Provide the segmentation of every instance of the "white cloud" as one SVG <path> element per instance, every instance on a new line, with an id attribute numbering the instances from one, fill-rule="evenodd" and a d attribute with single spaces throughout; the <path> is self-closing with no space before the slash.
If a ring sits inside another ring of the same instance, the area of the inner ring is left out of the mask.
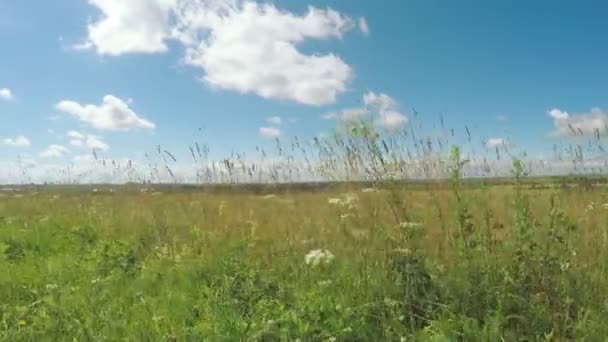
<path id="1" fill-rule="evenodd" d="M 95 48 L 99 54 L 118 55 L 125 53 L 152 53 L 168 51 L 165 41 L 169 36 L 169 11 L 176 1 L 170 0 L 89 0 L 90 4 L 96 6 L 102 13 L 98 21 L 88 25 L 88 41 L 75 46 L 79 49 Z"/>
<path id="2" fill-rule="evenodd" d="M 358 24 L 360 31 L 366 35 L 369 35 L 370 31 L 369 26 L 366 19 L 364 17 L 360 17 L 358 21 Z"/>
<path id="3" fill-rule="evenodd" d="M 31 146 L 31 144 L 30 140 L 26 137 L 22 135 L 20 135 L 14 138 L 7 138 L 2 141 L 6 145 L 16 147 L 27 147 Z"/>
<path id="4" fill-rule="evenodd" d="M 282 118 L 278 116 L 274 116 L 272 117 L 268 117 L 266 121 L 271 124 L 280 125 L 282 124 Z"/>
<path id="5" fill-rule="evenodd" d="M 391 130 L 398 128 L 410 122 L 407 116 L 398 111 L 398 104 L 396 100 L 389 96 L 383 93 L 377 94 L 373 92 L 368 92 L 363 95 L 364 108 L 351 108 L 336 112 L 331 112 L 321 116 L 322 119 L 334 119 L 344 121 L 357 120 L 366 115 L 371 113 L 377 116 L 375 123 L 379 126 Z"/>
<path id="6" fill-rule="evenodd" d="M 110 147 L 108 147 L 110 146 L 98 137 L 96 136 L 90 135 L 86 138 L 85 142 L 85 146 L 91 149 L 95 150 L 108 151 Z"/>
<path id="7" fill-rule="evenodd" d="M 387 129 L 395 129 L 408 123 L 408 118 L 404 115 L 397 111 L 391 110 L 386 110 L 379 113 L 380 117 L 376 122 L 378 125 Z"/>
<path id="8" fill-rule="evenodd" d="M 13 99 L 13 94 L 11 90 L 7 88 L 0 88 L 0 99 L 9 100 Z"/>
<path id="9" fill-rule="evenodd" d="M 128 131 L 134 129 L 153 129 L 156 124 L 140 117 L 121 99 L 112 95 L 104 96 L 102 104 L 98 106 L 90 104 L 82 105 L 76 102 L 67 100 L 62 101 L 56 104 L 55 108 L 59 111 L 66 113 L 82 121 L 99 130 L 120 131 Z"/>
<path id="10" fill-rule="evenodd" d="M 84 146 L 84 142 L 81 140 L 75 139 L 71 139 L 70 141 L 70 145 L 77 147 L 82 147 Z"/>
<path id="11" fill-rule="evenodd" d="M 41 157 L 48 158 L 54 158 L 61 157 L 65 155 L 70 153 L 70 150 L 64 146 L 55 144 L 52 144 L 45 150 L 40 154 Z"/>
<path id="12" fill-rule="evenodd" d="M 100 137 L 93 135 L 88 135 L 77 131 L 72 130 L 67 132 L 67 136 L 71 138 L 70 145 L 77 147 L 86 147 L 90 149 L 96 150 L 107 151 L 110 149 L 109 145 L 103 141 Z"/>
<path id="13" fill-rule="evenodd" d="M 581 136 L 595 136 L 608 134 L 608 112 L 605 111 L 599 108 L 592 108 L 590 112 L 571 115 L 568 113 L 557 109 L 553 109 L 547 112 L 554 122 L 555 130 L 549 135 L 556 137 Z"/>
<path id="14" fill-rule="evenodd" d="M 324 119 L 335 119 L 345 121 L 356 120 L 368 114 L 368 111 L 364 108 L 348 108 L 350 109 L 345 109 L 339 112 L 331 112 L 320 116 Z"/>
<path id="15" fill-rule="evenodd" d="M 71 130 L 66 133 L 68 137 L 72 138 L 73 139 L 81 139 L 79 140 L 85 139 L 85 135 L 77 131 Z"/>
<path id="16" fill-rule="evenodd" d="M 259 129 L 259 133 L 262 137 L 269 138 L 278 138 L 281 134 L 281 130 L 275 127 L 260 127 Z"/>
<path id="17" fill-rule="evenodd" d="M 556 120 L 567 119 L 569 116 L 570 115 L 566 112 L 562 112 L 561 110 L 557 109 L 553 109 L 548 111 L 549 116 Z"/>
<path id="18" fill-rule="evenodd" d="M 407 116 L 398 111 L 398 104 L 396 100 L 389 96 L 383 93 L 377 94 L 373 92 L 369 92 L 363 95 L 363 101 L 366 107 L 370 110 L 378 114 L 379 118 L 376 122 L 379 126 L 388 129 L 395 129 L 408 123 L 409 120 Z"/>
<path id="19" fill-rule="evenodd" d="M 369 107 L 374 108 L 380 111 L 384 111 L 393 109 L 397 107 L 397 103 L 394 99 L 387 95 L 382 93 L 378 94 L 373 92 L 369 92 L 363 95 L 363 99 L 365 106 Z"/>
<path id="20" fill-rule="evenodd" d="M 344 92 L 353 76 L 353 71 L 341 58 L 331 53 L 302 53 L 297 45 L 312 39 L 341 38 L 355 26 L 352 19 L 334 10 L 309 7 L 306 14 L 301 15 L 278 9 L 275 5 L 242 0 L 91 0 L 90 3 L 100 9 L 103 15 L 88 27 L 88 40 L 82 47 L 94 47 L 99 54 L 118 55 L 129 53 L 157 53 L 167 51 L 167 40 L 176 40 L 185 47 L 184 63 L 204 70 L 203 80 L 210 86 L 242 93 L 252 93 L 265 98 L 289 100 L 304 104 L 317 106 L 334 103 L 339 95 Z"/>
<path id="21" fill-rule="evenodd" d="M 509 145 L 507 141 L 505 139 L 501 138 L 491 138 L 487 140 L 486 144 L 486 148 L 491 149 L 499 148 L 501 147 L 505 147 Z"/>
<path id="22" fill-rule="evenodd" d="M 505 122 L 509 120 L 509 117 L 506 115 L 498 115 L 497 114 L 496 119 L 501 122 Z"/>

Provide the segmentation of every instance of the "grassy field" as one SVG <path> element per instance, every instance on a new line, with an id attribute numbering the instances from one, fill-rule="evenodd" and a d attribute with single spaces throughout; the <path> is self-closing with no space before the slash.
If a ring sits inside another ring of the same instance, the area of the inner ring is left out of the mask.
<path id="1" fill-rule="evenodd" d="M 462 157 L 459 147 L 440 142 L 438 151 L 428 140 L 425 144 L 412 135 L 382 137 L 367 126 L 353 127 L 346 136 L 330 138 L 327 143 L 315 140 L 304 148 L 297 140 L 288 151 L 277 144 L 278 154 L 286 163 L 247 164 L 241 156 L 210 165 L 198 145 L 191 150 L 194 161 L 203 165 L 198 179 L 207 186 L 180 185 L 170 165 L 177 158 L 158 147 L 159 163 L 150 166 L 152 180 L 120 186 L 27 186 L 0 193 L 0 339 L 7 341 L 507 341 L 604 341 L 608 333 L 608 194 L 602 177 L 530 178 L 527 165 L 512 156 L 504 169 L 505 151 L 495 150 L 500 170 L 492 171 L 485 158 L 475 165 L 485 178 L 466 177 L 466 166 L 472 162 Z M 331 183 L 301 183 L 303 169 L 312 179 L 343 180 Z M 165 169 L 172 185 L 155 184 Z M 585 166 L 580 153 L 573 157 L 575 166 Z M 268 178 L 271 184 L 253 185 L 251 181 Z M 494 174 L 511 175 L 502 179 L 487 177 Z M 248 185 L 234 184 L 244 178 Z"/>
<path id="2" fill-rule="evenodd" d="M 210 191 L 142 191 L 132 188 L 81 189 L 70 191 L 43 190 L 1 194 L 0 208 L 0 339 L 7 341 L 120 341 L 501 341 L 552 341 L 575 340 L 602 341 L 608 334 L 605 318 L 608 313 L 608 195 L 605 191 L 582 188 L 546 189 L 514 184 L 467 186 L 437 184 L 414 190 L 395 185 L 385 188 L 362 188 L 349 183 L 318 191 L 274 189 L 274 193 Z"/>

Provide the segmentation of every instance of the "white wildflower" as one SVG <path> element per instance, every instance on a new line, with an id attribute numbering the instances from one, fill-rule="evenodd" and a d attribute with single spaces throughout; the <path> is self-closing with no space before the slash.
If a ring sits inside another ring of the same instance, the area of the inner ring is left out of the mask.
<path id="1" fill-rule="evenodd" d="M 330 280 L 324 280 L 320 281 L 316 284 L 320 287 L 326 287 L 332 284 L 332 281 Z"/>
<path id="2" fill-rule="evenodd" d="M 350 213 L 345 213 L 347 214 L 343 214 L 340 216 L 341 220 L 345 220 L 352 216 L 352 214 Z"/>
<path id="3" fill-rule="evenodd" d="M 355 194 L 349 193 L 344 195 L 340 198 L 333 197 L 328 199 L 328 203 L 331 205 L 334 205 L 342 207 L 347 207 L 352 210 L 354 203 L 359 200 L 358 196 Z"/>
<path id="4" fill-rule="evenodd" d="M 53 290 L 58 288 L 59 286 L 56 284 L 50 283 L 52 284 L 46 284 L 46 289 L 49 290 Z"/>
<path id="5" fill-rule="evenodd" d="M 361 190 L 361 192 L 366 193 L 378 192 L 378 189 L 374 188 L 365 188 Z"/>
<path id="6" fill-rule="evenodd" d="M 604 209 L 608 209 L 608 203 L 604 203 L 603 205 L 602 203 L 602 208 Z"/>
<path id="7" fill-rule="evenodd" d="M 329 204 L 334 205 L 342 205 L 343 203 L 342 199 L 338 198 L 329 198 L 328 201 Z"/>
<path id="8" fill-rule="evenodd" d="M 423 224 L 421 223 L 415 222 L 411 222 L 403 221 L 405 222 L 400 222 L 399 226 L 404 229 L 411 228 L 418 228 L 423 226 Z"/>
<path id="9" fill-rule="evenodd" d="M 321 264 L 330 264 L 336 257 L 328 250 L 317 249 L 309 252 L 305 257 L 305 263 L 308 265 L 317 266 Z"/>

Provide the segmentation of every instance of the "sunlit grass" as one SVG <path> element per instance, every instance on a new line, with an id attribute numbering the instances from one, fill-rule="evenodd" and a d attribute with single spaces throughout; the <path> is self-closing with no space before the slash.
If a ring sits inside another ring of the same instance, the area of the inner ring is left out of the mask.
<path id="1" fill-rule="evenodd" d="M 442 159 L 411 160 L 397 138 L 386 139 L 363 126 L 332 142 L 316 142 L 317 150 L 301 152 L 309 162 L 286 159 L 319 176 L 356 180 L 329 185 L 254 186 L 174 189 L 153 185 L 42 188 L 13 192 L 5 191 L 0 198 L 0 337 L 7 341 L 82 340 L 251 341 L 430 341 L 603 340 L 608 333 L 604 320 L 608 311 L 608 197 L 595 179 L 527 180 L 527 168 L 520 159 L 511 158 L 506 172 L 513 177 L 500 183 L 465 179 L 467 161 L 458 147 L 442 150 Z M 230 182 L 250 174 L 253 181 L 268 171 L 278 181 L 296 177 L 294 169 L 249 168 L 227 161 L 221 175 L 201 173 Z M 427 175 L 426 182 L 401 182 L 408 175 Z M 195 160 L 204 158 L 200 147 L 190 149 Z M 175 157 L 159 148 L 159 154 L 168 158 L 166 169 Z"/>

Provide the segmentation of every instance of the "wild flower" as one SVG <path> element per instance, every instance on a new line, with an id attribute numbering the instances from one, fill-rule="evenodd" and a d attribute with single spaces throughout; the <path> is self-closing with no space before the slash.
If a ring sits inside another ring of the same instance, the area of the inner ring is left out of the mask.
<path id="1" fill-rule="evenodd" d="M 328 201 L 329 204 L 343 207 L 347 207 L 352 208 L 353 204 L 359 199 L 357 195 L 348 193 L 342 196 L 342 198 L 329 198 Z"/>
<path id="2" fill-rule="evenodd" d="M 412 251 L 408 248 L 396 248 L 398 249 L 394 249 L 394 253 L 408 256 L 406 255 L 411 255 L 412 253 Z"/>
<path id="3" fill-rule="evenodd" d="M 45 286 L 47 290 L 53 290 L 58 288 L 59 286 L 56 284 L 50 283 L 52 284 L 46 284 L 46 286 Z"/>
<path id="4" fill-rule="evenodd" d="M 411 222 L 403 221 L 405 222 L 400 222 L 399 226 L 404 229 L 413 228 L 419 228 L 423 226 L 423 224 L 421 223 L 415 222 Z"/>
<path id="5" fill-rule="evenodd" d="M 328 250 L 316 249 L 310 251 L 305 257 L 305 264 L 313 266 L 317 266 L 321 264 L 330 264 L 336 257 Z"/>
<path id="6" fill-rule="evenodd" d="M 378 192 L 378 189 L 374 188 L 365 188 L 360 191 L 363 193 L 369 193 Z"/>
<path id="7" fill-rule="evenodd" d="M 608 210 L 608 203 L 604 203 L 603 205 L 602 203 L 602 208 Z"/>
<path id="8" fill-rule="evenodd" d="M 341 220 L 345 220 L 352 216 L 352 214 L 350 213 L 345 213 L 347 214 L 343 214 L 340 216 Z"/>
<path id="9" fill-rule="evenodd" d="M 341 198 L 329 198 L 328 201 L 329 204 L 334 205 L 342 205 L 343 202 Z"/>
<path id="10" fill-rule="evenodd" d="M 330 280 L 324 280 L 320 281 L 316 284 L 320 287 L 326 287 L 332 284 L 332 281 Z"/>

